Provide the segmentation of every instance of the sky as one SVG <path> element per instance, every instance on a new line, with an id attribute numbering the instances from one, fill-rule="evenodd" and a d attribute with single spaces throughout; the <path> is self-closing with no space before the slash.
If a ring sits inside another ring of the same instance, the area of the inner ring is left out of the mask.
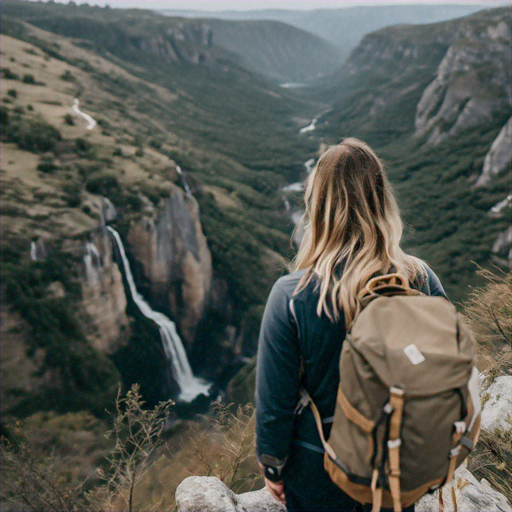
<path id="1" fill-rule="evenodd" d="M 75 0 L 78 4 L 85 3 L 103 6 L 107 4 L 113 7 L 121 8 L 126 7 L 152 9 L 188 9 L 212 11 L 227 10 L 246 10 L 274 8 L 296 10 L 309 10 L 323 8 L 335 8 L 365 5 L 414 4 L 442 3 L 461 4 L 489 4 L 490 7 L 499 4 L 507 4 L 506 0 L 502 1 L 486 0 L 83 0 Z M 67 0 L 57 0 L 66 4 Z"/>

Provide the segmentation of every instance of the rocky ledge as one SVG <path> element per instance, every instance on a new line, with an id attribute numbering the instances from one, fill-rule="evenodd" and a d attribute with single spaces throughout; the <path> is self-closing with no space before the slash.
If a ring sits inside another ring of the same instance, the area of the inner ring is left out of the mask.
<path id="1" fill-rule="evenodd" d="M 233 493 L 225 484 L 215 477 L 201 477 L 193 476 L 185 479 L 179 486 L 176 492 L 176 500 L 178 512 L 286 512 L 285 506 L 274 499 L 266 489 L 240 494 Z M 468 512 L 510 512 L 512 508 L 504 495 L 493 489 L 485 479 L 478 481 L 466 468 L 459 468 L 456 472 L 453 481 L 442 489 L 442 496 L 445 512 L 451 512 L 457 510 Z M 424 496 L 415 506 L 415 512 L 438 512 L 440 503 L 439 490 L 436 493 Z M 457 499 L 454 507 L 453 496 Z"/>

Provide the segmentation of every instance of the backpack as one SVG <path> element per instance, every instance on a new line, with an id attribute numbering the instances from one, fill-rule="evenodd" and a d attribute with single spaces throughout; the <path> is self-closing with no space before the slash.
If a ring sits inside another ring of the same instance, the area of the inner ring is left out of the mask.
<path id="1" fill-rule="evenodd" d="M 432 492 L 451 480 L 455 470 L 464 460 L 477 442 L 480 428 L 480 403 L 478 387 L 478 373 L 474 365 L 473 342 L 472 335 L 453 305 L 445 298 L 428 296 L 410 288 L 407 280 L 397 273 L 372 278 L 359 295 L 362 308 L 347 334 L 340 357 L 340 381 L 334 418 L 328 441 L 324 435 L 321 417 L 314 403 L 304 389 L 302 400 L 311 404 L 321 439 L 325 449 L 324 466 L 333 482 L 357 502 L 372 503 L 374 512 L 386 506 L 397 512 L 411 505 L 428 492 Z"/>

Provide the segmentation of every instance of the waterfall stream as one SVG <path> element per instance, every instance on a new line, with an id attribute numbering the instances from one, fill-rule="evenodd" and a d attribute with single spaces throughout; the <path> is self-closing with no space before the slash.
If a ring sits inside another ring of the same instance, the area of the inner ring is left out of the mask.
<path id="1" fill-rule="evenodd" d="M 181 168 L 178 164 L 176 167 L 177 174 L 178 173 L 181 177 L 183 182 L 184 188 L 186 192 L 190 197 L 191 193 L 191 189 Z"/>
<path id="2" fill-rule="evenodd" d="M 37 246 L 35 241 L 33 241 L 31 242 L 30 251 L 30 256 L 32 261 L 37 261 Z"/>
<path id="3" fill-rule="evenodd" d="M 115 241 L 121 257 L 123 264 L 124 273 L 128 284 L 131 297 L 142 314 L 147 318 L 151 320 L 159 327 L 162 343 L 166 357 L 170 364 L 173 375 L 180 389 L 180 394 L 178 399 L 185 402 L 189 402 L 201 394 L 208 396 L 211 384 L 208 383 L 194 376 L 191 369 L 184 346 L 177 332 L 175 323 L 162 313 L 154 311 L 137 290 L 131 270 L 120 235 L 116 230 L 109 226 L 107 226 Z"/>

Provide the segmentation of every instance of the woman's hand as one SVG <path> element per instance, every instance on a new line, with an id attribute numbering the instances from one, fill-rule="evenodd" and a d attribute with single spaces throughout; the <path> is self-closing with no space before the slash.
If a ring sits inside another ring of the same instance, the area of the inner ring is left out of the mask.
<path id="1" fill-rule="evenodd" d="M 265 483 L 266 487 L 271 494 L 276 500 L 286 504 L 285 498 L 284 485 L 284 481 L 282 480 L 278 482 L 273 482 L 264 477 Z M 259 461 L 259 465 L 262 475 L 264 476 L 264 466 Z"/>
<path id="2" fill-rule="evenodd" d="M 286 502 L 284 488 L 284 481 L 277 482 L 273 482 L 265 478 L 265 483 L 268 490 L 276 500 L 281 502 L 285 504 Z"/>

